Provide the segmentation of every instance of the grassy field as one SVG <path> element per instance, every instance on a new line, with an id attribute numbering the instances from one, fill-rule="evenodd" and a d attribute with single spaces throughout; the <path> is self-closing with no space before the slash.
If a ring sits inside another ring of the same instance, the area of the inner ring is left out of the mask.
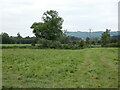
<path id="1" fill-rule="evenodd" d="M 30 88 L 117 88 L 118 86 L 118 49 L 116 48 L 94 48 L 92 49 L 71 50 L 67 50 L 39 49 L 3 49 L 2 62 L 3 74 L 2 72 L 3 78 L 2 76 L 3 82 L 3 86 L 5 87 L 9 87 Z"/>

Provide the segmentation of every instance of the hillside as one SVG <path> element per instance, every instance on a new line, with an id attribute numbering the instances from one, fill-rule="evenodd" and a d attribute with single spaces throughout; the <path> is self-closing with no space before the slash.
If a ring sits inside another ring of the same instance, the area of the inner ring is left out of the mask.
<path id="1" fill-rule="evenodd" d="M 90 32 L 84 32 L 78 31 L 76 32 L 67 32 L 65 33 L 69 36 L 72 36 L 79 37 L 85 40 L 87 36 L 88 38 L 90 34 L 88 33 Z M 103 32 L 104 31 L 98 31 L 96 32 L 92 32 L 91 35 L 92 38 L 96 38 L 100 39 L 101 35 Z M 120 31 L 114 31 L 110 32 L 110 34 L 111 36 L 115 35 L 119 35 L 117 34 L 120 33 Z"/>

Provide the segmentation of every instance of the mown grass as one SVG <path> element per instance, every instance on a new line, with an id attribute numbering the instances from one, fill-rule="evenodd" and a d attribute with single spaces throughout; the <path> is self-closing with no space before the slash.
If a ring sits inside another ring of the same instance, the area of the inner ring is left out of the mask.
<path id="1" fill-rule="evenodd" d="M 7 87 L 30 88 L 117 88 L 118 86 L 118 49 L 116 48 L 95 48 L 91 49 L 87 48 L 89 49 L 74 50 L 70 50 L 44 49 L 3 49 L 2 61 L 3 75 L 2 80 L 3 78 L 3 87 Z"/>

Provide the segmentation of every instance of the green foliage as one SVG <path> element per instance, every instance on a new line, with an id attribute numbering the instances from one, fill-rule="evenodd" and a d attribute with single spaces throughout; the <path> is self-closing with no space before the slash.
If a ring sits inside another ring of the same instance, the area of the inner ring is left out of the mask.
<path id="1" fill-rule="evenodd" d="M 110 30 L 106 29 L 106 31 L 102 33 L 101 40 L 102 46 L 104 46 L 109 43 L 110 43 Z"/>
<path id="2" fill-rule="evenodd" d="M 90 38 L 88 36 L 86 39 L 86 43 L 89 44 L 90 44 Z"/>
<path id="3" fill-rule="evenodd" d="M 120 42 L 116 42 L 118 43 L 110 43 L 105 45 L 104 47 L 120 47 Z"/>
<path id="4" fill-rule="evenodd" d="M 35 37 L 29 37 L 29 36 L 24 38 L 19 34 L 21 33 L 17 33 L 17 36 L 12 37 L 14 36 L 10 36 L 6 33 L 2 33 L 1 35 L 0 33 L 0 41 L 2 38 L 2 42 L 0 42 L 2 44 L 31 44 L 36 42 L 36 41 Z"/>
<path id="5" fill-rule="evenodd" d="M 111 36 L 110 41 L 111 43 L 115 43 L 120 42 L 120 35 L 114 35 L 116 36 Z"/>
<path id="6" fill-rule="evenodd" d="M 39 39 L 37 43 L 37 45 L 38 43 L 40 47 L 43 48 L 50 48 L 50 46 L 52 42 L 51 40 L 47 40 L 42 38 L 43 39 Z"/>
<path id="7" fill-rule="evenodd" d="M 76 49 L 80 49 L 82 48 L 78 46 L 80 45 L 74 44 L 75 45 L 71 44 L 62 44 L 62 47 L 60 48 L 65 49 L 72 49 L 70 50 L 74 49 L 72 50 Z"/>
<path id="8" fill-rule="evenodd" d="M 61 41 L 56 41 L 48 40 L 43 38 L 38 40 L 38 43 L 36 44 L 38 44 L 40 48 L 53 48 L 66 49 L 79 49 L 83 48 L 85 44 L 83 40 L 77 41 L 69 41 L 68 37 L 67 36 L 63 36 L 60 40 Z M 66 41 L 65 42 L 65 40 L 66 40 Z M 68 41 L 67 42 L 67 40 L 68 40 Z"/>
<path id="9" fill-rule="evenodd" d="M 81 40 L 81 38 L 73 36 L 68 36 L 69 40 L 72 41 L 77 41 Z"/>
<path id="10" fill-rule="evenodd" d="M 79 47 L 83 48 L 85 44 L 84 40 L 80 40 L 79 45 Z"/>
<path id="11" fill-rule="evenodd" d="M 56 48 L 61 49 L 80 49 L 84 48 L 84 42 L 82 39 L 81 41 L 74 44 L 72 43 L 66 44 L 62 44 L 58 41 L 55 41 L 43 39 L 39 39 L 38 43 L 37 43 L 40 49 L 41 48 L 53 48 L 58 49 Z"/>
<path id="12" fill-rule="evenodd" d="M 17 33 L 17 38 L 20 39 L 23 37 L 19 34 L 21 33 Z"/>
<path id="13" fill-rule="evenodd" d="M 40 48 L 61 48 L 61 43 L 58 41 L 47 40 L 42 38 L 43 39 L 39 39 L 38 43 Z"/>
<path id="14" fill-rule="evenodd" d="M 40 23 L 38 23 L 37 22 L 33 23 L 33 25 L 31 27 L 32 30 L 33 28 L 33 33 L 34 33 L 36 37 L 42 38 L 46 38 L 47 39 L 48 38 L 47 34 L 48 32 L 47 27 L 47 23 L 38 22 Z"/>
<path id="15" fill-rule="evenodd" d="M 63 34 L 60 38 L 60 42 L 63 44 L 68 44 L 70 41 L 68 36 L 64 35 Z"/>
<path id="16" fill-rule="evenodd" d="M 33 46 L 35 46 L 35 43 L 30 44 Z"/>
<path id="17" fill-rule="evenodd" d="M 33 23 L 33 26 L 32 24 L 31 29 L 33 29 L 33 33 L 37 36 L 35 37 L 42 38 L 49 40 L 58 40 L 62 34 L 63 34 L 61 30 L 62 28 L 63 19 L 62 18 L 58 16 L 58 12 L 53 10 L 52 10 L 45 12 L 43 15 L 42 20 L 43 18 L 43 24 L 42 22 L 36 23 L 38 22 Z"/>
<path id="18" fill-rule="evenodd" d="M 61 43 L 58 41 L 52 41 L 52 45 L 51 43 L 50 48 L 60 49 L 61 47 Z"/>
<path id="19" fill-rule="evenodd" d="M 1 36 L 3 45 L 5 42 L 6 44 L 10 43 L 11 40 L 10 39 L 8 34 L 6 33 L 2 33 Z"/>
<path id="20" fill-rule="evenodd" d="M 70 44 L 62 44 L 62 47 L 60 48 L 65 49 L 71 49 L 71 48 Z"/>

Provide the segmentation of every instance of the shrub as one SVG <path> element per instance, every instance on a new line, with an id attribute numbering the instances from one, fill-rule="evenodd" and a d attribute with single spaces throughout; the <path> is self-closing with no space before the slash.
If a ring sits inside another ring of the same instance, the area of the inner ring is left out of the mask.
<path id="1" fill-rule="evenodd" d="M 38 44 L 38 47 L 43 48 L 61 48 L 61 43 L 59 41 L 55 41 L 43 39 L 40 39 L 38 42 L 39 46 Z"/>
<path id="2" fill-rule="evenodd" d="M 61 43 L 58 41 L 52 41 L 51 46 L 50 44 L 50 48 L 61 48 Z"/>
<path id="3" fill-rule="evenodd" d="M 50 48 L 50 46 L 52 42 L 49 40 L 43 39 L 39 39 L 38 42 L 39 45 L 37 46 L 44 48 Z"/>
<path id="4" fill-rule="evenodd" d="M 79 42 L 72 43 L 66 44 L 61 44 L 60 41 L 55 41 L 43 39 L 39 39 L 37 43 L 38 44 L 37 47 L 42 48 L 48 48 L 61 49 L 77 49 L 84 48 L 84 41 L 82 40 Z"/>
<path id="5" fill-rule="evenodd" d="M 33 46 L 35 46 L 35 43 L 30 44 Z"/>
<path id="6" fill-rule="evenodd" d="M 72 46 L 72 49 L 80 49 L 79 45 L 76 44 Z"/>
<path id="7" fill-rule="evenodd" d="M 105 47 L 120 47 L 120 42 L 118 43 L 110 43 L 106 45 L 102 46 Z"/>
<path id="8" fill-rule="evenodd" d="M 82 39 L 78 44 L 79 47 L 82 48 L 84 47 L 85 43 Z"/>
<path id="9" fill-rule="evenodd" d="M 80 49 L 79 46 L 80 45 L 74 44 L 75 45 L 71 44 L 63 44 L 62 47 L 62 49 Z"/>
<path id="10" fill-rule="evenodd" d="M 71 49 L 70 44 L 63 44 L 61 48 L 64 49 L 70 49 L 70 47 Z"/>

